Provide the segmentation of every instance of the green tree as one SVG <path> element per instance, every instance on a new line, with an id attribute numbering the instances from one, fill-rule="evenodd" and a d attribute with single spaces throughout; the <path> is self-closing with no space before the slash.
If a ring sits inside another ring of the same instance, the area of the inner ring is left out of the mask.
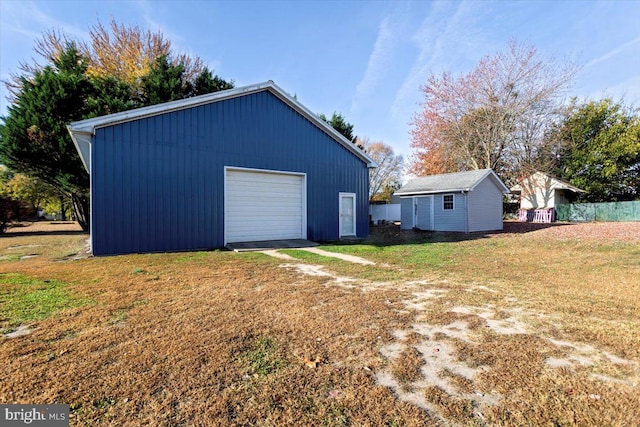
<path id="1" fill-rule="evenodd" d="M 231 89 L 235 86 L 233 80 L 228 82 L 216 75 L 214 76 L 206 66 L 197 76 L 194 81 L 192 94 L 190 95 L 195 96 L 200 95 Z"/>
<path id="2" fill-rule="evenodd" d="M 138 96 L 132 95 L 133 89 L 129 84 L 112 76 L 90 76 L 90 80 L 93 86 L 92 94 L 87 99 L 87 108 L 91 117 L 96 116 L 101 116 L 131 109 L 141 106 L 141 102 Z"/>
<path id="3" fill-rule="evenodd" d="M 633 110 L 609 99 L 597 100 L 578 105 L 574 99 L 562 123 L 552 135 L 560 144 L 559 175 L 574 185 L 587 191 L 585 199 L 592 202 L 632 200 L 640 197 L 640 116 Z"/>
<path id="4" fill-rule="evenodd" d="M 42 180 L 37 178 L 33 178 L 21 173 L 16 173 L 4 182 L 0 191 L 0 195 L 8 197 L 15 200 L 26 202 L 30 205 L 32 214 L 36 212 L 52 202 L 59 202 L 60 194 L 56 189 Z"/>
<path id="5" fill-rule="evenodd" d="M 88 101 L 95 93 L 95 89 L 86 74 L 86 61 L 79 53 L 75 45 L 70 44 L 52 64 L 35 73 L 32 79 L 22 78 L 21 87 L 0 131 L 0 161 L 11 169 L 45 181 L 62 193 L 68 194 L 72 201 L 74 212 L 79 223 L 86 231 L 89 227 L 89 200 L 88 196 L 89 178 L 66 128 L 66 123 L 92 116 Z"/>
<path id="6" fill-rule="evenodd" d="M 184 73 L 185 69 L 182 64 L 172 64 L 166 55 L 162 55 L 152 64 L 148 74 L 142 78 L 143 86 L 143 103 L 146 105 L 152 105 L 184 98 L 186 94 L 190 93 L 192 88 L 190 83 L 184 80 Z"/>
<path id="7" fill-rule="evenodd" d="M 329 124 L 337 131 L 350 141 L 355 143 L 355 139 L 353 132 L 354 125 L 347 122 L 345 118 L 339 113 L 334 112 L 329 120 L 322 112 L 319 116 L 320 118 Z"/>
<path id="8" fill-rule="evenodd" d="M 186 77 L 184 64 L 169 60 L 168 55 L 161 55 L 151 66 L 148 74 L 142 78 L 143 88 L 142 103 L 145 105 L 151 105 L 185 98 L 233 88 L 233 82 L 228 82 L 214 75 L 205 67 L 196 77 L 193 82 Z"/>

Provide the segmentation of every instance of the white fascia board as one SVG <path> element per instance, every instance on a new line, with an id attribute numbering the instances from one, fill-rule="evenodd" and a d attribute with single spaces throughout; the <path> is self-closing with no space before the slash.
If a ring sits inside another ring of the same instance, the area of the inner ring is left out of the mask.
<path id="1" fill-rule="evenodd" d="M 553 187 L 555 189 L 569 190 L 578 193 L 584 193 L 587 191 L 578 188 L 566 182 L 557 179 L 552 177 Z"/>
<path id="2" fill-rule="evenodd" d="M 73 142 L 78 152 L 80 158 L 84 166 L 88 173 L 90 173 L 91 169 L 90 148 L 92 140 L 92 133 L 81 132 L 77 131 L 73 132 L 69 124 L 67 128 L 71 136 Z"/>
<path id="3" fill-rule="evenodd" d="M 488 169 L 486 173 L 479 179 L 477 181 L 468 191 L 473 191 L 478 184 L 484 180 L 487 176 L 492 175 L 496 181 L 502 189 L 501 193 L 506 194 L 511 192 L 509 189 L 502 181 L 492 169 Z"/>
<path id="4" fill-rule="evenodd" d="M 393 194 L 402 197 L 414 196 L 423 195 L 444 194 L 453 193 L 462 193 L 470 191 L 470 189 L 451 189 L 432 191 L 420 191 L 400 193 L 395 193 Z"/>
<path id="5" fill-rule="evenodd" d="M 97 128 L 99 128 L 188 108 L 220 101 L 266 90 L 269 91 L 313 123 L 359 158 L 365 162 L 369 168 L 377 167 L 376 162 L 338 132 L 303 105 L 292 97 L 270 80 L 266 82 L 184 99 L 112 114 L 71 123 L 68 128 L 73 137 L 75 133 L 86 133 L 94 135 Z"/>

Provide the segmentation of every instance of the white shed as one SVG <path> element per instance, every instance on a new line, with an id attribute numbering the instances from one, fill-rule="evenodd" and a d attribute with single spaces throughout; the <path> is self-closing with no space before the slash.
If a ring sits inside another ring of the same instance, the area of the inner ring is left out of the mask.
<path id="1" fill-rule="evenodd" d="M 493 170 L 489 169 L 478 170 L 420 177 L 410 181 L 394 194 L 401 196 L 401 229 L 408 229 L 416 228 L 423 230 L 471 232 L 502 229 L 503 204 L 502 195 L 510 192 Z"/>

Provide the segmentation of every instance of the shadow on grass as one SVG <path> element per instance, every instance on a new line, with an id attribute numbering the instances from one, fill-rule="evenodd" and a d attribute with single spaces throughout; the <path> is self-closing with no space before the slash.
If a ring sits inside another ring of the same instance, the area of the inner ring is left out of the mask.
<path id="1" fill-rule="evenodd" d="M 89 236 L 89 232 L 81 231 L 69 231 L 71 230 L 63 231 L 10 231 L 3 234 L 0 234 L 0 238 L 20 237 L 37 236 L 73 236 L 75 235 L 79 236 L 84 235 Z"/>
<path id="2" fill-rule="evenodd" d="M 19 237 L 42 236 L 74 236 L 89 235 L 88 231 L 82 231 L 75 221 L 19 221 L 11 224 L 4 234 L 0 234 L 0 238 L 5 237 Z"/>
<path id="3" fill-rule="evenodd" d="M 504 221 L 502 230 L 487 231 L 467 233 L 460 232 L 427 231 L 414 229 L 408 230 L 401 230 L 399 225 L 391 224 L 374 225 L 370 227 L 370 236 L 365 239 L 344 240 L 331 242 L 326 242 L 326 244 L 339 245 L 351 245 L 358 244 L 371 245 L 381 247 L 408 244 L 457 242 L 484 239 L 489 238 L 495 235 L 514 234 L 524 234 L 554 227 L 572 226 L 568 223 L 526 223 L 520 222 Z"/>

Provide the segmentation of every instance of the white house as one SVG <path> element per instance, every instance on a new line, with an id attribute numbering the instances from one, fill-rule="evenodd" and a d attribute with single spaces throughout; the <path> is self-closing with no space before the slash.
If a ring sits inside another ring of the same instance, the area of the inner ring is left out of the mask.
<path id="1" fill-rule="evenodd" d="M 566 182 L 551 176 L 542 172 L 537 172 L 532 175 L 524 179 L 518 184 L 511 188 L 511 192 L 520 196 L 520 210 L 545 209 L 555 208 L 556 205 L 570 203 L 575 200 L 578 193 L 585 193 L 585 191 L 574 186 Z"/>

